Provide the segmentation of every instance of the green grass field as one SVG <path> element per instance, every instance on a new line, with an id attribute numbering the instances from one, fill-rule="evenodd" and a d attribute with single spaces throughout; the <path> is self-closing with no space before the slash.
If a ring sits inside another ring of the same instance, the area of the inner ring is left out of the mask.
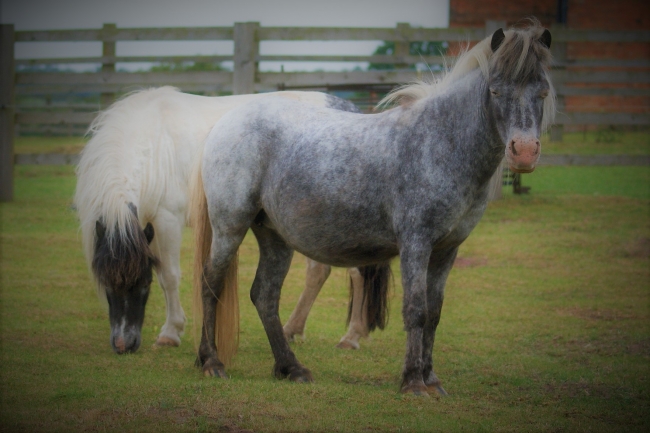
<path id="1" fill-rule="evenodd" d="M 462 263 L 451 272 L 434 352 L 436 370 L 450 396 L 443 398 L 417 398 L 397 393 L 406 339 L 401 324 L 401 291 L 398 260 L 393 263 L 396 279 L 388 328 L 363 341 L 360 351 L 341 351 L 334 347 L 345 330 L 348 285 L 345 270 L 335 269 L 317 301 L 309 318 L 306 341 L 293 345 L 297 357 L 312 370 L 316 383 L 305 385 L 272 379 L 272 355 L 260 321 L 247 296 L 257 261 L 255 239 L 246 238 L 241 254 L 240 275 L 242 319 L 241 345 L 228 381 L 203 377 L 194 364 L 190 286 L 191 244 L 188 229 L 183 248 L 181 298 L 189 320 L 186 336 L 180 348 L 153 349 L 152 345 L 165 316 L 164 295 L 155 282 L 147 309 L 141 349 L 134 355 L 117 356 L 110 350 L 107 311 L 97 298 L 82 255 L 79 230 L 71 203 L 75 180 L 72 167 L 19 166 L 16 171 L 16 200 L 1 205 L 0 380 L 1 393 L 0 431 L 266 432 L 431 431 L 576 431 L 580 432 L 647 431 L 650 427 L 650 168 L 543 167 L 523 178 L 524 185 L 533 187 L 528 195 L 513 196 L 506 187 L 504 200 L 491 203 L 481 223 L 461 248 Z M 287 319 L 304 285 L 305 259 L 297 255 L 283 291 L 281 317 Z M 609 153 L 647 154 L 648 134 L 634 145 L 609 143 Z M 33 146 L 51 147 L 67 145 L 33 142 Z"/>

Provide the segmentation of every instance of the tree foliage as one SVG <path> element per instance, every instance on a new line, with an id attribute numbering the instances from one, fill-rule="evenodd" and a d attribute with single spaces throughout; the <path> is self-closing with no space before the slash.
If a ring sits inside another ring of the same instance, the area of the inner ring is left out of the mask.
<path id="1" fill-rule="evenodd" d="M 448 45 L 447 42 L 442 41 L 432 41 L 426 42 L 414 41 L 409 44 L 409 55 L 416 56 L 441 56 L 446 54 Z M 373 55 L 392 55 L 395 51 L 395 41 L 384 41 L 384 43 L 376 49 Z M 387 70 L 396 68 L 394 64 L 380 63 L 370 63 L 368 69 L 371 70 Z M 410 69 L 415 69 L 415 65 L 413 64 L 408 67 Z"/>

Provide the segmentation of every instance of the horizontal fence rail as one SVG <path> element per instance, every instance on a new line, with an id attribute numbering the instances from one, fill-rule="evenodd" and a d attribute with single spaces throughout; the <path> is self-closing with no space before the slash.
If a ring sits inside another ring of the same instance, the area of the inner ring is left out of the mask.
<path id="1" fill-rule="evenodd" d="M 650 156 L 646 155 L 582 155 L 553 154 L 549 155 L 541 155 L 538 164 L 540 166 L 650 166 Z M 16 154 L 14 160 L 16 165 L 75 165 L 79 162 L 80 154 L 47 153 L 42 154 Z M 508 165 L 503 162 L 505 169 Z"/>

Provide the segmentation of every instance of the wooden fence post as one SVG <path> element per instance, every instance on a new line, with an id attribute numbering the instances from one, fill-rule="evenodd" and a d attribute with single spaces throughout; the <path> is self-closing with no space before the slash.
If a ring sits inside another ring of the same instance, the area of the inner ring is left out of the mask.
<path id="1" fill-rule="evenodd" d="M 498 168 L 490 180 L 489 191 L 489 200 L 500 200 L 503 196 L 502 188 L 503 186 L 503 164 L 499 164 Z M 491 35 L 500 28 L 507 30 L 507 25 L 506 21 L 487 20 L 485 24 L 485 36 L 487 37 Z M 503 153 L 505 157 L 505 148 Z"/>
<path id="2" fill-rule="evenodd" d="M 101 69 L 102 73 L 110 73 L 115 72 L 115 68 L 116 42 L 112 38 L 116 31 L 116 24 L 108 23 L 104 23 L 102 30 L 102 65 Z M 116 97 L 115 93 L 101 93 L 100 98 L 100 107 L 104 109 L 111 105 L 115 101 Z M 111 58 L 111 62 L 106 62 L 106 57 Z"/>
<path id="3" fill-rule="evenodd" d="M 565 109 L 565 98 L 563 94 L 560 94 L 564 91 L 566 72 L 567 50 L 567 43 L 563 42 L 553 41 L 551 45 L 551 53 L 552 53 L 555 65 L 553 68 L 556 73 L 554 75 L 553 84 L 557 92 L 556 107 L 556 111 L 559 113 L 564 113 Z M 562 141 L 563 135 L 563 124 L 556 124 L 551 126 L 550 131 L 550 140 L 553 142 L 558 142 Z M 553 24 L 551 27 L 551 34 L 554 33 L 553 29 L 564 29 L 567 27 L 563 24 Z"/>
<path id="4" fill-rule="evenodd" d="M 235 23 L 234 28 L 234 57 L 233 80 L 233 94 L 237 95 L 242 94 L 250 94 L 255 92 L 255 82 L 257 70 L 257 60 L 259 49 L 259 42 L 257 36 L 257 30 L 260 24 L 256 22 L 247 22 L 245 23 Z"/>
<path id="5" fill-rule="evenodd" d="M 402 38 L 399 40 L 395 41 L 395 50 L 393 55 L 397 57 L 405 57 L 410 55 L 410 41 L 405 35 L 405 30 L 410 29 L 410 23 L 397 23 L 396 30 L 397 34 Z M 404 63 L 398 63 L 394 65 L 394 69 L 404 69 L 408 68 L 408 64 Z"/>
<path id="6" fill-rule="evenodd" d="M 14 195 L 14 131 L 15 109 L 14 87 L 15 83 L 14 54 L 14 43 L 15 37 L 13 24 L 2 24 L 0 27 L 0 202 L 6 202 L 13 201 Z"/>

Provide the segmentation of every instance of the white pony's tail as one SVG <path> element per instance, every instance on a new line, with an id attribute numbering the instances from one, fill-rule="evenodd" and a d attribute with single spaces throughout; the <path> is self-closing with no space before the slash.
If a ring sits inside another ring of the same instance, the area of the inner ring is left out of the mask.
<path id="1" fill-rule="evenodd" d="M 197 349 L 200 340 L 203 321 L 203 305 L 202 288 L 205 280 L 204 269 L 210 257 L 212 238 L 212 231 L 207 208 L 207 200 L 204 189 L 200 167 L 201 158 L 197 158 L 199 167 L 193 170 L 190 189 L 190 218 L 194 233 L 193 308 L 193 332 Z M 223 290 L 218 299 L 215 322 L 215 343 L 219 359 L 227 366 L 232 365 L 232 360 L 237 351 L 239 342 L 239 326 L 238 277 L 238 255 L 234 256 L 226 274 Z"/>

